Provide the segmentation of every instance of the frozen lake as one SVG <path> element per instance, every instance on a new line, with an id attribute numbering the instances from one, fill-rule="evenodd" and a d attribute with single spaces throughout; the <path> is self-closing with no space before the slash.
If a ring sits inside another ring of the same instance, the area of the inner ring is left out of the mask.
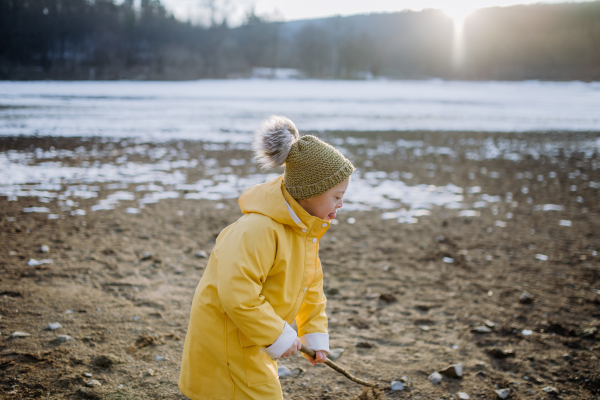
<path id="1" fill-rule="evenodd" d="M 187 82 L 134 82 L 126 81 L 94 82 L 0 82 L 0 135 L 29 135 L 134 137 L 146 140 L 193 139 L 221 142 L 226 141 L 248 142 L 261 121 L 273 113 L 290 117 L 301 131 L 343 130 L 348 131 L 405 130 L 519 132 L 530 131 L 600 131 L 600 82 L 465 82 L 432 80 L 428 81 L 327 81 L 305 80 L 290 81 L 264 80 L 204 80 Z"/>

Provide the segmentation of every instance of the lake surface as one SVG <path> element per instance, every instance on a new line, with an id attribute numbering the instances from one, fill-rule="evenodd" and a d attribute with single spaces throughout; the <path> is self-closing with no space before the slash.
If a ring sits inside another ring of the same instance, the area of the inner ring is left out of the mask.
<path id="1" fill-rule="evenodd" d="M 533 131 L 600 131 L 600 82 L 466 82 L 433 80 L 419 81 L 212 80 L 181 82 L 133 82 L 127 81 L 93 82 L 0 82 L 0 135 L 102 136 L 115 138 L 132 137 L 155 141 L 174 139 L 194 139 L 219 142 L 227 141 L 248 142 L 260 122 L 272 114 L 284 115 L 292 119 L 301 131 L 325 131 L 330 130 L 361 131 L 398 130 L 520 132 Z"/>

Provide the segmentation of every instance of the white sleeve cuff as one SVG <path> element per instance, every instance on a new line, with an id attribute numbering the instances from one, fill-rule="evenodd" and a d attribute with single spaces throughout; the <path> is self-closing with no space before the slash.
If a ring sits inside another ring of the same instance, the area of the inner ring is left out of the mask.
<path id="1" fill-rule="evenodd" d="M 274 343 L 265 349 L 266 354 L 273 359 L 278 358 L 290 348 L 297 337 L 296 331 L 286 322 L 285 323 L 284 330 Z"/>
<path id="2" fill-rule="evenodd" d="M 329 347 L 329 335 L 326 333 L 309 333 L 311 334 L 306 334 L 301 337 L 300 338 L 301 343 L 310 348 L 316 351 L 325 351 L 328 353 L 330 352 Z"/>

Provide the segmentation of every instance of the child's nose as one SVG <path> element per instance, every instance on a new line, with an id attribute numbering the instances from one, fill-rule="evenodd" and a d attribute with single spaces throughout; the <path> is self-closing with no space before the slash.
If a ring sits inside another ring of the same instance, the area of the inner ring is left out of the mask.
<path id="1" fill-rule="evenodd" d="M 343 205 L 343 200 L 340 200 L 338 205 L 337 208 L 341 208 Z"/>

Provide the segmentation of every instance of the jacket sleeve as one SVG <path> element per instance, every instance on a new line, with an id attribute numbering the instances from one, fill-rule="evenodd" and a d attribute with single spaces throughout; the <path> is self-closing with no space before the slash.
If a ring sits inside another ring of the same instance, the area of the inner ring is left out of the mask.
<path id="1" fill-rule="evenodd" d="M 296 318 L 296 322 L 300 339 L 303 344 L 314 350 L 320 350 L 329 352 L 329 341 L 327 317 L 325 312 L 326 308 L 326 299 L 323 290 L 323 274 L 320 260 L 318 260 L 316 273 L 313 282 L 309 287 L 304 301 Z"/>
<path id="2" fill-rule="evenodd" d="M 275 352 L 266 352 L 275 359 L 288 349 L 296 338 L 296 334 L 274 310 L 261 293 L 263 285 L 274 262 L 277 248 L 277 233 L 267 224 L 258 223 L 253 225 L 247 224 L 233 228 L 219 245 L 217 250 L 218 264 L 218 287 L 219 298 L 226 314 L 231 318 L 239 330 L 258 347 L 266 348 L 274 344 Z M 278 354 L 279 349 L 284 349 Z"/>

